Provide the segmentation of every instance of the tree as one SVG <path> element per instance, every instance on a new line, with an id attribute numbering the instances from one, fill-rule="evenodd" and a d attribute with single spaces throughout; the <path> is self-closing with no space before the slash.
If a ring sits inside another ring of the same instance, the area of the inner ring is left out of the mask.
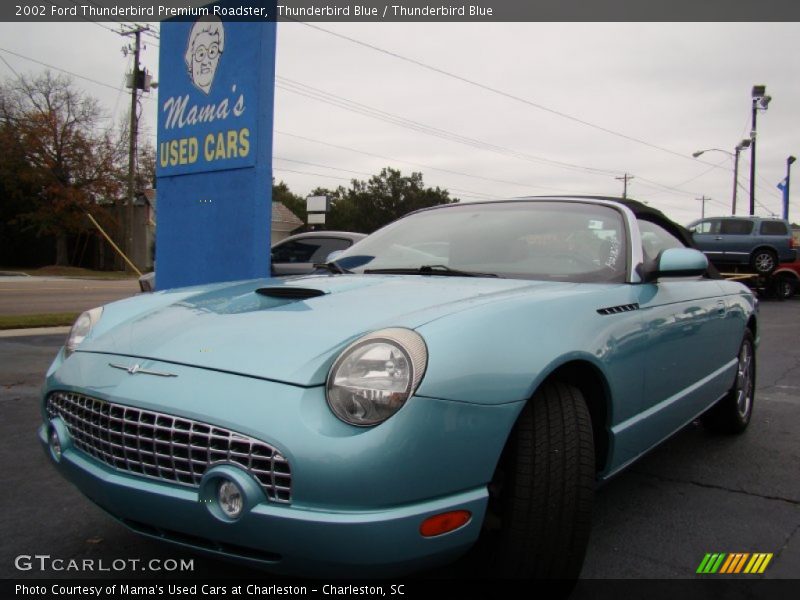
<path id="1" fill-rule="evenodd" d="M 149 140 L 139 141 L 137 148 L 137 161 L 135 175 L 135 189 L 139 191 L 155 187 L 156 177 L 156 151 L 154 146 Z"/>
<path id="2" fill-rule="evenodd" d="M 23 76 L 0 83 L 0 124 L 5 144 L 13 145 L 18 170 L 28 189 L 17 189 L 15 194 L 25 196 L 14 221 L 21 226 L 31 229 L 39 236 L 54 236 L 57 265 L 68 265 L 68 235 L 82 230 L 85 226 L 84 215 L 89 210 L 107 222 L 112 219 L 97 203 L 98 199 L 120 198 L 123 178 L 120 171 L 124 156 L 124 149 L 114 137 L 110 128 L 103 129 L 103 117 L 98 101 L 76 89 L 69 78 L 46 72 L 34 77 Z M 14 187 L 13 179 L 4 179 L 3 188 Z"/>
<path id="3" fill-rule="evenodd" d="M 370 233 L 412 211 L 436 205 L 458 202 L 458 198 L 451 198 L 448 191 L 440 188 L 425 188 L 422 173 L 414 172 L 409 176 L 403 176 L 399 170 L 388 167 L 381 170 L 380 174 L 372 176 L 368 181 L 352 180 L 350 189 L 340 187 L 334 191 L 318 189 L 311 194 L 328 195 L 332 197 L 332 207 L 328 217 L 328 228 Z"/>

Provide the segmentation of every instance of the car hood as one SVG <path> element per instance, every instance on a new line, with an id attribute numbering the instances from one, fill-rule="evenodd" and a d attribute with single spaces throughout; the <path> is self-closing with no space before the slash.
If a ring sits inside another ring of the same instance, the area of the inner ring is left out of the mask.
<path id="1" fill-rule="evenodd" d="M 523 294 L 534 294 L 543 298 L 558 295 L 577 284 L 506 279 L 433 276 L 317 275 L 288 279 L 269 279 L 150 294 L 108 305 L 97 329 L 80 347 L 78 351 L 105 353 L 191 365 L 304 386 L 323 385 L 332 360 L 344 346 L 364 334 L 385 327 L 417 327 L 447 315 L 490 302 L 501 302 Z"/>

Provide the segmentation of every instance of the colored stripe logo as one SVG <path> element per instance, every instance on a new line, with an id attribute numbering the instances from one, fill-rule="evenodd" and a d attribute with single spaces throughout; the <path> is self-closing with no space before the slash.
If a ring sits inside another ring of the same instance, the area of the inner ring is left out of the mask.
<path id="1" fill-rule="evenodd" d="M 698 567 L 696 573 L 700 574 L 763 574 L 773 557 L 773 553 L 707 553 Z"/>

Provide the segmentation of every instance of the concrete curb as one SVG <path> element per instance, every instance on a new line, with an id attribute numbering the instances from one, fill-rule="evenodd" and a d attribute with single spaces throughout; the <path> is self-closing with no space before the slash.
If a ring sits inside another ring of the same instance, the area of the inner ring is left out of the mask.
<path id="1" fill-rule="evenodd" d="M 33 336 L 44 335 L 66 335 L 70 330 L 71 326 L 60 326 L 58 327 L 44 327 L 38 328 L 18 329 L 0 330 L 0 338 Z"/>

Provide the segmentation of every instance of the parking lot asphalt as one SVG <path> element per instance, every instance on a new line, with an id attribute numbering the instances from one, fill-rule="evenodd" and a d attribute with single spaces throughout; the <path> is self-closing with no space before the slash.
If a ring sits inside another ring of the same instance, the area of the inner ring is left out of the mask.
<path id="1" fill-rule="evenodd" d="M 620 475 L 597 490 L 592 534 L 582 578 L 601 579 L 647 578 L 660 579 L 692 578 L 705 553 L 761 552 L 775 554 L 763 578 L 800 578 L 800 342 L 800 298 L 785 302 L 761 302 L 757 391 L 753 420 L 743 436 L 728 437 L 710 434 L 697 424 L 691 424 Z M 104 513 L 63 480 L 49 464 L 34 435 L 40 422 L 39 389 L 47 366 L 63 340 L 63 335 L 35 335 L 0 338 L 0 455 L 3 459 L 1 503 L 4 535 L 0 539 L 0 576 L 4 578 L 95 577 L 260 577 L 264 574 L 210 559 L 133 534 Z M 125 570 L 121 572 L 81 572 L 22 570 L 15 568 L 16 556 L 46 554 L 55 557 L 111 561 L 115 559 L 194 559 L 194 571 L 190 573 Z"/>

